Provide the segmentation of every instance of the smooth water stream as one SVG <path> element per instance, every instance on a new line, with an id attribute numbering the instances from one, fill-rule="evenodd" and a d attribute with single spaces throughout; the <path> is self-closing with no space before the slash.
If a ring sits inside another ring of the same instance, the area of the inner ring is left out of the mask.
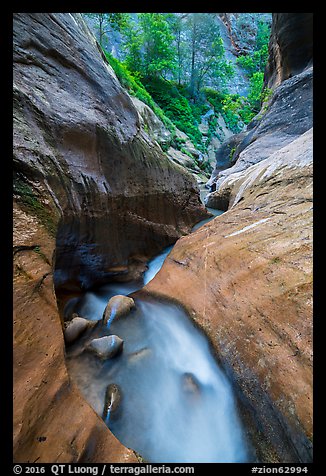
<path id="1" fill-rule="evenodd" d="M 248 460 L 248 451 L 240 420 L 238 416 L 231 386 L 215 359 L 205 336 L 193 323 L 181 307 L 164 300 L 137 298 L 135 309 L 125 317 L 112 322 L 109 327 L 97 326 L 91 333 L 84 336 L 75 344 L 67 348 L 67 363 L 69 372 L 86 399 L 99 414 L 103 413 L 106 389 L 109 384 L 116 384 L 121 390 L 121 400 L 114 412 L 110 405 L 104 420 L 113 433 L 124 445 L 137 451 L 146 461 L 155 463 L 174 462 L 243 462 Z M 150 261 L 142 283 L 116 283 L 103 286 L 96 291 L 86 293 L 81 299 L 70 302 L 70 309 L 91 320 L 100 320 L 109 298 L 117 294 L 127 295 L 139 289 L 153 278 L 161 267 L 172 245 Z M 113 333 L 124 340 L 123 352 L 115 358 L 104 361 L 84 349 L 86 343 L 92 339 Z M 214 218 L 214 216 L 197 224 L 193 230 Z M 214 210 L 214 215 L 220 215 L 221 211 Z"/>
<path id="2" fill-rule="evenodd" d="M 102 361 L 92 354 L 84 352 L 77 357 L 68 358 L 69 371 L 88 402 L 101 415 L 103 411 L 106 387 L 113 382 L 120 387 L 122 397 L 120 405 L 116 411 L 110 413 L 106 420 L 109 427 L 114 434 L 124 445 L 137 451 L 146 461 L 159 463 L 170 462 L 242 462 L 247 460 L 247 451 L 230 384 L 214 359 L 205 336 L 196 328 L 181 308 L 171 303 L 136 299 L 136 311 L 131 312 L 127 317 L 113 322 L 109 329 L 102 329 L 96 336 L 115 334 L 120 336 L 124 341 L 124 347 L 121 355 L 113 359 Z M 78 344 L 71 350 L 71 355 L 78 353 Z"/>

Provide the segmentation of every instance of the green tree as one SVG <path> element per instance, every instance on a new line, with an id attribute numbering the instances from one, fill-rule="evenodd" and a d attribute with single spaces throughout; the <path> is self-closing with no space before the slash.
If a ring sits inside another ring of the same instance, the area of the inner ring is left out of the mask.
<path id="1" fill-rule="evenodd" d="M 135 74 L 143 73 L 143 53 L 142 49 L 143 41 L 143 33 L 141 28 L 139 24 L 133 18 L 129 18 L 128 26 L 124 30 L 124 40 L 123 47 L 126 53 L 125 59 L 125 63 L 128 69 Z"/>
<path id="2" fill-rule="evenodd" d="M 258 113 L 261 105 L 263 88 L 264 73 L 260 71 L 259 72 L 255 72 L 250 79 L 250 91 L 247 99 L 248 99 L 249 102 L 253 111 L 257 113 Z"/>
<path id="3" fill-rule="evenodd" d="M 254 49 L 252 53 L 246 55 L 242 55 L 237 58 L 237 62 L 247 73 L 250 78 L 253 74 L 257 72 L 263 72 L 265 68 L 268 56 L 268 46 L 270 34 L 270 26 L 267 22 L 260 21 L 258 23 Z"/>
<path id="4" fill-rule="evenodd" d="M 128 14 L 124 13 L 84 13 L 83 15 L 94 20 L 95 20 L 95 27 L 98 32 L 100 46 L 104 48 L 104 40 L 105 36 L 109 33 L 111 29 L 120 31 L 122 29 L 126 27 L 128 19 Z"/>
<path id="5" fill-rule="evenodd" d="M 186 50 L 184 38 L 184 21 L 186 17 L 187 19 L 188 14 L 183 14 L 177 13 L 175 14 L 170 14 L 168 18 L 171 26 L 171 30 L 174 36 L 174 40 L 176 51 L 176 67 L 175 69 L 176 77 L 179 87 L 181 84 L 181 80 L 183 76 L 183 71 L 185 66 L 185 62 Z"/>

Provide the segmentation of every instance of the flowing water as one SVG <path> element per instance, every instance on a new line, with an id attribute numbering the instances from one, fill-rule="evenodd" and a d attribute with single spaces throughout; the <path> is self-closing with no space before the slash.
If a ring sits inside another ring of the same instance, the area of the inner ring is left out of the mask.
<path id="1" fill-rule="evenodd" d="M 103 414 L 106 390 L 109 384 L 116 384 L 120 389 L 120 403 L 114 410 L 112 400 L 103 418 L 110 430 L 124 445 L 137 451 L 146 461 L 155 463 L 174 462 L 243 462 L 248 460 L 248 451 L 241 423 L 237 411 L 231 385 L 216 361 L 205 336 L 193 323 L 182 308 L 169 302 L 152 298 L 135 298 L 136 308 L 125 317 L 108 323 L 106 327 L 98 326 L 67 349 L 67 363 L 69 372 L 86 399 L 99 414 Z M 100 320 L 109 298 L 117 294 L 127 295 L 139 289 L 153 278 L 159 270 L 172 247 L 172 245 L 150 261 L 142 283 L 116 283 L 103 286 L 96 291 L 86 293 L 81 299 L 70 302 L 70 309 L 89 319 Z M 119 356 L 105 361 L 99 359 L 93 354 L 84 350 L 85 344 L 93 338 L 112 334 L 117 335 L 124 340 L 123 351 Z M 197 224 L 193 230 L 214 218 L 212 217 Z M 223 213 L 214 209 L 214 215 Z"/>

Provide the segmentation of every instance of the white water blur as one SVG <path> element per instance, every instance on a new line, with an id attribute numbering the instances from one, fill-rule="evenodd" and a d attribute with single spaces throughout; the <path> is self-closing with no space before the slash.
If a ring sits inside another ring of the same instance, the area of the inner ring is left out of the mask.
<path id="1" fill-rule="evenodd" d="M 170 462 L 242 462 L 248 459 L 246 444 L 237 412 L 230 384 L 213 357 L 206 338 L 193 324 L 180 307 L 166 302 L 148 301 L 136 299 L 137 311 L 130 314 L 125 318 L 112 322 L 110 332 L 119 335 L 124 341 L 124 351 L 119 357 L 103 362 L 98 362 L 95 356 L 84 352 L 76 359 L 68 359 L 69 372 L 88 401 L 99 414 L 103 412 L 105 389 L 111 383 L 115 383 L 121 388 L 122 398 L 119 408 L 109 415 L 108 427 L 124 445 L 137 451 L 146 461 L 159 463 Z M 198 391 L 186 391 L 183 380 L 185 374 L 192 374 L 199 387 Z"/>

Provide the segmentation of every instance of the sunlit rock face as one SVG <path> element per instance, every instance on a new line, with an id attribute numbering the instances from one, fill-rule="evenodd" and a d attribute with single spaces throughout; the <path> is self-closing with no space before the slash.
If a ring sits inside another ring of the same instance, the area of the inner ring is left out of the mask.
<path id="1" fill-rule="evenodd" d="M 143 261 L 187 232 L 193 224 L 205 215 L 194 178 L 181 167 L 168 160 L 157 143 L 142 130 L 138 113 L 130 97 L 120 85 L 112 69 L 103 59 L 94 40 L 80 16 L 68 14 L 16 14 L 14 25 L 14 138 L 15 172 L 23 183 L 29 183 L 34 190 L 39 186 L 45 189 L 40 198 L 47 201 L 46 207 L 58 216 L 58 226 L 56 260 L 56 286 L 87 287 L 96 281 L 104 280 L 119 274 L 129 278 L 144 268 Z"/>
<path id="2" fill-rule="evenodd" d="M 306 28 L 300 29 L 303 14 L 275 14 L 273 18 L 273 33 L 270 46 L 270 65 L 275 58 L 273 45 L 276 37 L 288 39 L 283 65 L 292 63 L 291 74 L 286 73 L 279 85 L 273 79 L 271 84 L 275 89 L 269 103 L 254 120 L 234 153 L 237 159 L 234 166 L 218 173 L 214 181 L 217 190 L 207 196 L 206 205 L 219 208 L 223 205 L 227 211 L 191 235 L 180 240 L 167 258 L 160 272 L 145 288 L 179 300 L 210 336 L 218 353 L 238 385 L 250 431 L 261 461 L 308 462 L 312 461 L 312 176 L 313 144 L 312 115 L 312 57 L 304 47 L 301 66 L 290 59 L 301 53 L 292 49 L 301 42 L 310 45 Z"/>

